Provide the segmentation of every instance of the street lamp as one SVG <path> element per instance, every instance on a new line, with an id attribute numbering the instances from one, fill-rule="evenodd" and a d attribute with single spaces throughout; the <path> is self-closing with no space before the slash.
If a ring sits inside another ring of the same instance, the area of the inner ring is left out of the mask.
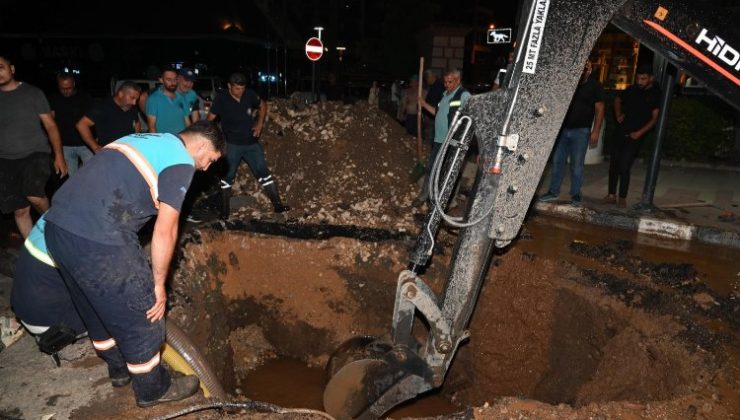
<path id="1" fill-rule="evenodd" d="M 321 40 L 321 34 L 324 29 L 323 27 L 319 26 L 312 28 L 317 31 L 318 31 L 318 39 Z"/>

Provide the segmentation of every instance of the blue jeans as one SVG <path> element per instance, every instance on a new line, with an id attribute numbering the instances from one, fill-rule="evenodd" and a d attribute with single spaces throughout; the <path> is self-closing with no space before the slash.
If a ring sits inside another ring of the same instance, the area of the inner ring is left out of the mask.
<path id="1" fill-rule="evenodd" d="M 228 143 L 227 154 L 228 169 L 225 180 L 230 184 L 233 184 L 239 165 L 242 159 L 248 164 L 255 177 L 262 183 L 262 180 L 269 177 L 270 173 L 265 160 L 263 146 L 259 143 L 245 145 Z"/>
<path id="2" fill-rule="evenodd" d="M 89 160 L 93 156 L 93 152 L 86 146 L 63 146 L 63 153 L 64 157 L 68 170 L 69 176 L 73 175 L 79 167 L 79 160 L 82 160 L 83 164 Z"/>
<path id="3" fill-rule="evenodd" d="M 571 178 L 570 195 L 573 197 L 580 197 L 583 180 L 585 156 L 588 148 L 590 133 L 590 128 L 579 128 L 571 129 L 563 128 L 559 137 L 557 145 L 554 151 L 552 165 L 551 180 L 548 193 L 558 196 L 560 192 L 560 187 L 563 180 L 566 161 L 570 156 Z"/>

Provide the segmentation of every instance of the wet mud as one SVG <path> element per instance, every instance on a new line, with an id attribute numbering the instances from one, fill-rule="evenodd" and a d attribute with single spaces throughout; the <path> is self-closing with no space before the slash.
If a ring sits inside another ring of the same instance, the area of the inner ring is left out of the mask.
<path id="1" fill-rule="evenodd" d="M 740 410 L 737 404 L 737 303 L 734 291 L 715 290 L 695 264 L 645 257 L 645 245 L 629 238 L 602 239 L 549 225 L 549 219 L 529 221 L 520 241 L 494 258 L 470 326 L 471 338 L 459 351 L 443 387 L 436 396 L 450 405 L 436 413 L 422 410 L 394 413 L 392 417 L 449 415 L 453 411 L 473 410 L 485 418 L 504 418 L 514 412 L 548 418 L 636 415 L 652 419 L 657 405 L 672 418 L 722 418 Z M 363 229 L 337 229 L 331 226 L 283 226 L 234 223 L 203 228 L 189 234 L 174 281 L 171 313 L 203 349 L 234 399 L 262 399 L 285 406 L 314 408 L 322 389 L 318 377 L 333 350 L 343 341 L 359 334 L 383 335 L 389 332 L 396 279 L 412 243 L 407 237 Z M 436 256 L 423 278 L 437 291 L 442 287 L 450 254 Z M 548 250 L 542 250 L 543 231 L 550 231 L 567 230 Z M 295 388 L 284 385 L 291 374 L 306 379 L 306 385 Z M 270 389 L 282 392 L 280 396 L 268 395 Z"/>

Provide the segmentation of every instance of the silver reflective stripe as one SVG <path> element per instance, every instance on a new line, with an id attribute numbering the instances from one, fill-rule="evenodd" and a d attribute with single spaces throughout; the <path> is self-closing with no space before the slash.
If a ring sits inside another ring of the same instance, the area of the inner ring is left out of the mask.
<path id="1" fill-rule="evenodd" d="M 451 107 L 459 107 L 461 105 L 461 101 L 457 100 L 459 101 L 451 101 L 449 105 Z"/>
<path id="2" fill-rule="evenodd" d="M 37 326 L 29 324 L 21 320 L 21 322 L 28 331 L 32 334 L 37 335 L 42 334 L 47 331 L 50 327 L 46 326 Z"/>
<path id="3" fill-rule="evenodd" d="M 33 257 L 46 264 L 52 267 L 57 267 L 55 263 L 49 255 L 36 247 L 30 240 L 25 240 L 25 247 Z"/>

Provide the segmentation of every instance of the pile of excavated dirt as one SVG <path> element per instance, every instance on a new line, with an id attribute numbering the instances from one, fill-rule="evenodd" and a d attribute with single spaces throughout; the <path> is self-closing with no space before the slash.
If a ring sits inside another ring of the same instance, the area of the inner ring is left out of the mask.
<path id="1" fill-rule="evenodd" d="M 379 109 L 370 107 L 363 101 L 350 106 L 337 102 L 324 102 L 297 110 L 289 100 L 275 99 L 269 103 L 269 118 L 260 140 L 264 147 L 269 166 L 278 183 L 283 199 L 293 208 L 288 217 L 302 223 L 325 223 L 345 225 L 371 226 L 399 230 L 410 230 L 414 224 L 412 201 L 418 194 L 418 186 L 410 181 L 409 175 L 417 161 L 415 140 L 391 117 Z M 269 201 L 261 192 L 247 165 L 242 163 L 234 187 L 234 194 L 251 195 L 257 200 L 258 205 L 241 207 L 233 217 L 246 218 L 259 218 L 272 213 Z"/>

